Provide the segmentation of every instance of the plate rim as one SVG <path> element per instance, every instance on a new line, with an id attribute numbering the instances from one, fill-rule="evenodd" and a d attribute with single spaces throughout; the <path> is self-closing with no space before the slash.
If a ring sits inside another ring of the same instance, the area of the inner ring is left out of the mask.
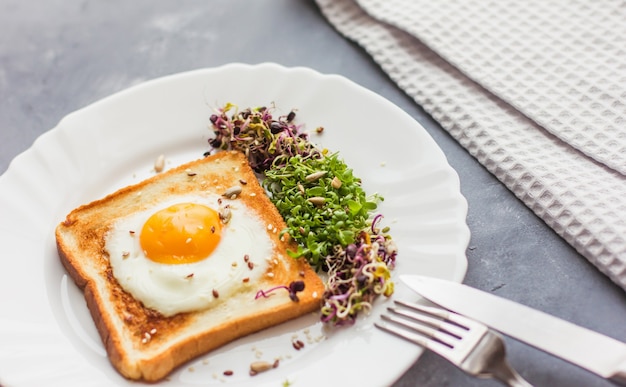
<path id="1" fill-rule="evenodd" d="M 300 66 L 288 67 L 269 62 L 256 64 L 230 63 L 215 67 L 201 68 L 175 73 L 152 79 L 116 92 L 65 115 L 53 128 L 43 133 L 35 139 L 31 146 L 12 159 L 4 173 L 0 177 L 0 191 L 12 175 L 19 171 L 21 163 L 28 163 L 28 157 L 36 152 L 38 148 L 45 147 L 46 141 L 61 132 L 69 130 L 68 122 L 78 119 L 95 106 L 103 106 L 143 88 L 157 87 L 162 83 L 173 81 L 180 77 L 194 76 L 208 72 L 231 71 L 241 69 L 248 71 L 256 69 L 271 69 L 278 71 L 300 72 L 309 76 L 319 77 L 340 82 L 346 87 L 352 88 L 395 108 L 397 112 L 402 114 L 421 130 L 434 146 L 445 164 L 451 177 L 455 179 L 453 183 L 462 208 L 458 209 L 458 216 L 464 220 L 461 228 L 465 231 L 460 237 L 464 240 L 459 243 L 463 246 L 463 253 L 469 244 L 470 232 L 467 223 L 468 206 L 467 201 L 460 191 L 460 184 L 458 173 L 449 165 L 443 152 L 423 126 L 407 113 L 392 102 L 372 91 L 341 75 L 335 74 L 324 74 L 308 67 Z M 468 262 L 464 253 L 464 260 L 457 259 L 455 263 L 457 264 L 456 271 L 452 274 L 450 279 L 460 283 L 466 275 Z M 404 370 L 405 373 L 422 352 L 419 350 L 414 360 L 410 362 Z M 394 381 L 403 375 L 394 375 Z M 53 320 L 54 325 L 59 323 Z"/>

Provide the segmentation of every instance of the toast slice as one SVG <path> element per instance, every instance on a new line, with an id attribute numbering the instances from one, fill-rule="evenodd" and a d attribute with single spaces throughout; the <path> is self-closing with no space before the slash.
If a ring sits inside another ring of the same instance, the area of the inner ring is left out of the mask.
<path id="1" fill-rule="evenodd" d="M 304 259 L 295 259 L 288 256 L 286 250 L 297 250 L 292 242 L 279 237 L 279 231 L 285 227 L 284 221 L 258 182 L 242 153 L 232 151 L 218 153 L 172 169 L 73 210 L 56 228 L 56 240 L 60 260 L 77 285 L 83 290 L 86 302 L 112 364 L 124 377 L 135 380 L 157 381 L 165 377 L 179 365 L 238 338 L 319 309 L 324 289 L 324 283 Z M 237 292 L 227 297 L 220 297 L 218 302 L 205 309 L 166 315 L 154 309 L 146 307 L 121 286 L 112 269 L 109 254 L 105 246 L 105 239 L 117 219 L 148 209 L 155 203 L 183 194 L 208 192 L 218 195 L 233 186 L 241 186 L 241 193 L 223 200 L 243 203 L 268 225 L 264 230 L 273 245 L 271 263 L 265 273 L 254 281 L 239 282 Z M 303 281 L 305 289 L 297 293 L 296 302 L 284 288 L 295 281 Z M 266 290 L 280 286 L 267 297 L 256 297 L 258 290 Z"/>

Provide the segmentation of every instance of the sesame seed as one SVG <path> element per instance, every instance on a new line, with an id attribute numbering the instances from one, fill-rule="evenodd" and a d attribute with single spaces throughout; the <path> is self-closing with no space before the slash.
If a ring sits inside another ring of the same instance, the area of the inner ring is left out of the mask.
<path id="1" fill-rule="evenodd" d="M 190 237 L 188 238 L 187 239 L 185 243 L 190 244 L 188 243 L 192 242 L 192 238 Z"/>
<path id="2" fill-rule="evenodd" d="M 156 334 L 157 330 L 158 329 L 154 328 L 150 331 L 151 336 L 152 335 Z"/>
<path id="3" fill-rule="evenodd" d="M 273 278 L 274 277 L 274 273 L 270 272 L 268 272 L 267 275 L 268 277 Z"/>
<path id="4" fill-rule="evenodd" d="M 157 172 L 158 173 L 163 171 L 165 162 L 165 158 L 163 154 L 160 154 L 155 161 L 154 168 L 155 172 Z"/>

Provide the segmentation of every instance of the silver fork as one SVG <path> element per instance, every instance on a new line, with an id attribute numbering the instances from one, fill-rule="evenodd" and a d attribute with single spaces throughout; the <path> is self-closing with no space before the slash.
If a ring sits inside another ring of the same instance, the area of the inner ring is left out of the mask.
<path id="1" fill-rule="evenodd" d="M 516 387 L 533 387 L 517 373 L 506 361 L 504 343 L 500 335 L 490 329 L 483 324 L 460 315 L 443 309 L 399 301 L 394 302 L 402 308 L 389 307 L 392 314 L 384 314 L 380 317 L 385 321 L 374 323 L 377 327 L 421 346 L 436 353 L 469 374 L 481 378 L 494 378 L 509 386 Z"/>

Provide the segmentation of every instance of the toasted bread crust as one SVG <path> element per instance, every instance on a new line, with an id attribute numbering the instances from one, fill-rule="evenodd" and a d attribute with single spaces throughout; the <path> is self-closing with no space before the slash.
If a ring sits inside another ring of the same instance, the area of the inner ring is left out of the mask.
<path id="1" fill-rule="evenodd" d="M 324 283 L 303 259 L 291 259 L 286 253 L 287 249 L 296 250 L 291 241 L 280 240 L 278 231 L 285 227 L 284 221 L 263 190 L 242 154 L 235 152 L 221 152 L 154 176 L 135 185 L 123 188 L 101 199 L 79 207 L 70 213 L 56 228 L 57 247 L 61 262 L 77 285 L 84 291 L 86 302 L 111 362 L 118 371 L 127 378 L 157 381 L 185 362 L 240 337 L 280 323 L 318 309 L 324 289 Z M 271 277 L 265 276 L 261 283 L 247 284 L 245 290 L 207 310 L 178 314 L 168 317 L 144 306 L 121 287 L 113 275 L 104 246 L 105 236 L 113 221 L 129 213 L 145 210 L 151 200 L 188 192 L 208 191 L 220 194 L 233 185 L 241 185 L 244 191 L 234 200 L 242 200 L 268 224 L 267 234 L 275 244 Z M 292 302 L 286 294 L 276 294 L 266 299 L 253 299 L 256 291 L 279 285 L 286 285 L 295 280 L 305 281 L 305 290 L 298 294 L 299 302 Z M 248 311 L 229 314 L 241 302 L 246 303 Z M 217 324 L 211 317 L 229 315 Z"/>

